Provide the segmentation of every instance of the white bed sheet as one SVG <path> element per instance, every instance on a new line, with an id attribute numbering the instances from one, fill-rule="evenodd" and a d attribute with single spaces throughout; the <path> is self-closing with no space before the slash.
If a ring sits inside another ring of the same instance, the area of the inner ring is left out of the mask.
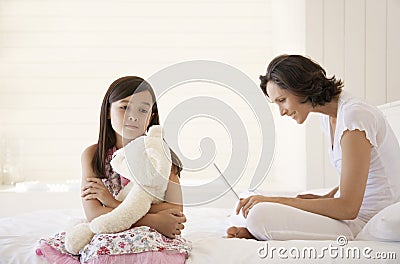
<path id="1" fill-rule="evenodd" d="M 337 263 L 400 263 L 400 242 L 350 241 L 346 247 L 356 247 L 360 249 L 371 248 L 371 256 L 378 252 L 388 253 L 393 252 L 396 258 L 383 260 L 360 258 L 349 258 L 332 257 L 326 252 L 323 258 L 314 259 L 304 258 L 295 259 L 287 252 L 296 247 L 300 251 L 306 247 L 315 249 L 320 253 L 323 247 L 339 247 L 335 241 L 271 241 L 267 242 L 270 251 L 272 247 L 277 249 L 281 247 L 288 251 L 282 255 L 289 257 L 285 259 L 278 256 L 275 250 L 273 259 L 270 255 L 265 258 L 260 258 L 257 253 L 261 247 L 265 247 L 265 242 L 241 239 L 228 239 L 224 238 L 229 216 L 232 210 L 223 208 L 191 207 L 184 209 L 188 219 L 183 235 L 192 242 L 193 250 L 187 262 L 188 264 L 213 263 Z M 52 235 L 65 229 L 68 222 L 73 218 L 82 217 L 82 212 L 78 210 L 45 210 L 9 217 L 0 218 L 0 264 L 41 264 L 46 262 L 35 255 L 35 249 L 38 239 Z"/>

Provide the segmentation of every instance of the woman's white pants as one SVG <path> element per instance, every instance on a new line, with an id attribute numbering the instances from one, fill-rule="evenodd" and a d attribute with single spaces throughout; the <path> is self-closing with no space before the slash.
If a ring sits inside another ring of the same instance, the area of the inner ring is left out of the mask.
<path id="1" fill-rule="evenodd" d="M 343 221 L 312 213 L 288 206 L 276 203 L 265 202 L 256 204 L 250 211 L 245 221 L 245 226 L 254 237 L 259 240 L 334 240 L 341 236 L 346 236 L 348 240 L 353 240 L 357 234 L 362 228 L 364 224 L 360 219 Z"/>

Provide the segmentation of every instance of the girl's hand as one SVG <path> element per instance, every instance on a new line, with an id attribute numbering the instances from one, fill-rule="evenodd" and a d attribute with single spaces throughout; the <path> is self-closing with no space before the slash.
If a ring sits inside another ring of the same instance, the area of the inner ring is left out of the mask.
<path id="1" fill-rule="evenodd" d="M 115 208 L 121 203 L 115 199 L 104 184 L 100 178 L 87 178 L 85 183 L 83 183 L 83 184 L 81 192 L 81 197 L 86 200 L 96 199 L 100 201 L 104 206 L 112 208 Z"/>
<path id="2" fill-rule="evenodd" d="M 247 218 L 247 216 L 251 208 L 258 203 L 263 202 L 267 202 L 271 200 L 266 197 L 261 195 L 254 195 L 247 198 L 241 198 L 236 209 L 236 214 L 239 214 L 241 208 L 244 217 Z"/>
<path id="3" fill-rule="evenodd" d="M 151 214 L 154 216 L 154 221 L 152 224 L 154 229 L 155 229 L 162 234 L 170 238 L 175 238 L 176 236 L 181 234 L 181 230 L 185 229 L 183 223 L 187 222 L 185 216 L 180 210 L 175 208 L 171 208 L 171 209 L 162 210 L 155 214 Z"/>

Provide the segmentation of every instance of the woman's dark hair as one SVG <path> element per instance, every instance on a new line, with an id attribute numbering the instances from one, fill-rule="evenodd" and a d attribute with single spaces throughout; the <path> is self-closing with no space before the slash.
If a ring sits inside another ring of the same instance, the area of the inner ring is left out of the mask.
<path id="1" fill-rule="evenodd" d="M 117 101 L 132 95 L 132 94 L 144 91 L 148 91 L 151 95 L 153 102 L 151 119 L 147 131 L 151 126 L 160 124 L 159 119 L 158 109 L 154 92 L 150 84 L 140 77 L 132 76 L 126 76 L 118 79 L 113 82 L 108 89 L 104 97 L 101 108 L 99 136 L 97 145 L 92 162 L 92 169 L 98 178 L 105 178 L 105 164 L 108 150 L 115 146 L 116 142 L 116 136 L 111 124 L 111 120 L 108 118 L 111 104 Z M 175 172 L 179 175 L 182 168 L 182 164 L 176 154 L 171 149 L 171 157 Z"/>
<path id="2" fill-rule="evenodd" d="M 267 83 L 271 81 L 277 84 L 280 88 L 288 90 L 290 93 L 305 99 L 300 102 L 302 103 L 311 102 L 312 106 L 323 105 L 330 101 L 341 93 L 343 85 L 342 81 L 335 78 L 335 75 L 331 78 L 326 78 L 326 71 L 317 63 L 301 55 L 280 55 L 272 60 L 269 65 L 265 76 L 260 76 L 261 83 L 260 86 L 265 95 L 268 96 L 266 89 Z"/>

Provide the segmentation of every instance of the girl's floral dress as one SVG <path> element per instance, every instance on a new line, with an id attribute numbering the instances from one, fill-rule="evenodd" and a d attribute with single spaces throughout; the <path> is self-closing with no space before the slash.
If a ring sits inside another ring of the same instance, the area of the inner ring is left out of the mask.
<path id="1" fill-rule="evenodd" d="M 168 238 L 151 228 L 146 226 L 132 228 L 123 232 L 108 234 L 96 234 L 88 245 L 87 245 L 80 251 L 80 255 L 72 255 L 65 250 L 65 232 L 58 233 L 50 238 L 40 240 L 36 253 L 46 259 L 51 263 L 124 263 L 124 261 L 131 263 L 184 263 L 189 254 L 191 247 L 190 242 L 179 236 L 174 239 Z M 113 171 L 110 163 L 113 154 L 117 149 L 115 147 L 109 150 L 106 161 L 106 178 L 102 179 L 104 184 L 115 198 L 129 181 Z"/>

